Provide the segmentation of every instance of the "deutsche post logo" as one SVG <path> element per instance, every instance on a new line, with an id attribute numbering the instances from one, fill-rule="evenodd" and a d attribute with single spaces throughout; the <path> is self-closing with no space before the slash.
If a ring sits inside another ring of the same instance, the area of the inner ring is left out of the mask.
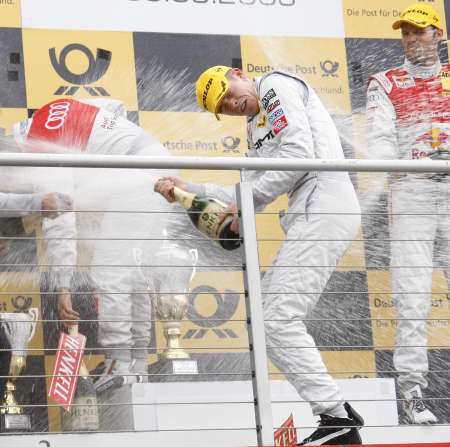
<path id="1" fill-rule="evenodd" d="M 106 73 L 110 65 L 112 57 L 112 52 L 105 49 L 97 48 L 95 56 L 89 48 L 82 44 L 77 43 L 73 43 L 64 47 L 57 57 L 55 48 L 49 48 L 49 55 L 52 66 L 55 71 L 63 80 L 72 85 L 62 85 L 57 88 L 53 95 L 62 95 L 73 96 L 81 87 L 92 96 L 111 96 L 104 87 L 91 85 L 100 80 Z M 81 52 L 87 60 L 88 64 L 87 69 L 82 73 L 75 73 L 71 71 L 67 64 L 67 58 L 73 51 Z"/>
<path id="2" fill-rule="evenodd" d="M 339 62 L 336 61 L 327 60 L 320 62 L 321 71 L 323 72 L 322 77 L 327 77 L 329 76 L 334 77 L 338 77 L 337 71 L 339 67 Z"/>
<path id="3" fill-rule="evenodd" d="M 203 339 L 210 330 L 218 339 L 236 339 L 240 337 L 234 330 L 228 327 L 222 327 L 230 320 L 236 312 L 239 302 L 239 294 L 227 289 L 225 295 L 220 293 L 215 287 L 204 285 L 195 288 L 192 295 L 189 298 L 190 301 L 187 313 L 187 319 L 194 321 L 197 328 L 190 329 L 184 334 L 183 339 Z M 195 302 L 198 297 L 206 293 L 210 294 L 216 301 L 216 310 L 214 314 L 209 316 L 203 315 L 197 311 Z"/>
<path id="4" fill-rule="evenodd" d="M 239 149 L 240 139 L 239 137 L 227 136 L 223 138 L 222 137 L 221 142 L 224 148 L 222 153 L 239 153 Z"/>

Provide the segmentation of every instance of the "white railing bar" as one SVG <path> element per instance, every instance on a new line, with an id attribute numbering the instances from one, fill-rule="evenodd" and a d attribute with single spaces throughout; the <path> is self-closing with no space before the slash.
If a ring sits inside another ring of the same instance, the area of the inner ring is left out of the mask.
<path id="1" fill-rule="evenodd" d="M 265 336 L 263 309 L 261 294 L 259 256 L 256 241 L 256 228 L 252 189 L 250 183 L 242 182 L 236 186 L 236 195 L 238 207 L 241 214 L 240 219 L 240 230 L 243 237 L 242 251 L 245 264 L 243 279 L 246 296 L 245 302 L 248 319 L 247 328 L 248 332 L 250 361 L 252 370 L 252 382 L 256 428 L 258 446 L 267 446 L 273 443 L 273 425 L 267 355 Z"/>
<path id="2" fill-rule="evenodd" d="M 172 169 L 239 170 L 243 169 L 258 170 L 314 171 L 381 172 L 433 172 L 450 173 L 450 161 L 438 160 L 372 160 L 350 159 L 301 159 L 242 157 L 205 157 L 167 156 L 161 157 L 114 155 L 42 154 L 33 154 L 1 153 L 0 158 L 0 166 L 58 167 L 109 168 L 140 169 Z"/>
<path id="3" fill-rule="evenodd" d="M 355 318 L 350 317 L 346 318 L 305 318 L 300 321 L 307 322 L 321 322 L 325 323 L 338 322 L 363 321 L 361 322 L 380 321 L 434 321 L 439 322 L 450 321 L 450 318 L 380 318 Z M 151 323 L 161 322 L 161 323 L 173 321 L 174 320 L 152 319 L 78 319 L 77 323 L 115 322 L 138 323 L 142 323 L 146 322 Z M 248 319 L 208 319 L 208 323 L 214 322 L 217 323 L 225 322 L 230 323 L 247 323 Z M 56 323 L 71 322 L 74 320 L 54 319 L 38 319 L 33 322 L 40 323 Z M 266 319 L 263 321 L 287 322 L 292 320 L 282 319 Z M 180 320 L 187 322 L 204 322 L 204 319 L 190 319 L 188 320 Z M 29 321 L 15 321 L 15 323 L 22 323 L 29 324 Z M 8 350 L 0 348 L 0 350 Z M 212 329 L 209 326 L 208 329 Z"/>
<path id="4" fill-rule="evenodd" d="M 130 401 L 128 402 L 94 403 L 89 404 L 85 403 L 72 403 L 70 407 L 112 407 L 143 406 L 166 406 L 181 405 L 185 406 L 202 405 L 208 405 L 233 404 L 249 404 L 254 402 L 252 401 L 216 401 L 218 402 L 211 401 L 189 402 L 178 401 L 172 402 L 142 402 L 134 403 Z M 401 402 L 409 400 L 405 398 L 379 399 L 369 398 L 367 399 L 352 399 L 352 402 Z M 58 404 L 17 404 L 17 407 L 26 408 L 57 408 L 61 406 Z M 437 398 L 422 398 L 423 401 L 449 401 L 450 397 L 439 397 Z M 272 403 L 292 403 L 292 400 L 273 400 Z M 302 401 L 302 403 L 321 402 L 337 402 L 334 400 L 327 400 L 313 401 Z"/>
<path id="5" fill-rule="evenodd" d="M 380 374 L 388 374 L 392 375 L 409 373 L 412 371 L 403 370 L 399 371 L 395 370 L 382 370 L 360 371 L 355 370 L 353 371 L 328 371 L 329 375 L 369 374 L 373 375 Z M 80 374 L 35 374 L 25 375 L 21 374 L 19 375 L 0 375 L 0 379 L 17 378 L 24 380 L 40 378 L 65 377 L 84 377 Z M 194 376 L 208 376 L 233 377 L 237 376 L 242 377 L 247 377 L 252 375 L 252 371 L 248 370 L 243 372 L 217 372 L 203 373 L 199 372 Z M 291 376 L 314 375 L 319 375 L 323 374 L 323 371 L 302 372 L 291 372 L 282 371 L 278 372 L 270 372 L 269 376 Z M 173 373 L 149 373 L 145 374 L 129 373 L 125 373 L 120 376 L 127 377 L 173 377 Z M 450 369 L 436 370 L 431 369 L 429 370 L 414 370 L 415 373 L 432 374 L 450 374 Z M 450 397 L 433 397 L 431 398 L 421 398 L 424 400 L 450 400 Z M 103 374 L 89 374 L 89 378 L 103 377 Z M 20 406 L 26 406 L 29 404 L 23 404 Z M 47 406 L 47 404 L 42 404 L 42 406 Z M 250 403 L 254 403 L 253 399 Z"/>
<path id="6" fill-rule="evenodd" d="M 177 432 L 223 432 L 232 431 L 230 432 L 254 431 L 256 427 L 226 428 L 216 427 L 214 428 L 195 428 L 189 429 L 185 428 L 153 429 L 126 429 L 90 431 L 88 430 L 66 431 L 58 431 L 46 432 L 38 431 L 26 432 L 25 435 L 38 435 L 43 436 L 75 434 L 77 435 L 84 434 L 104 434 L 127 433 L 154 433 Z M 433 427 L 450 427 L 450 423 L 438 423 L 436 424 L 425 425 L 415 424 L 395 425 L 389 424 L 371 425 L 365 424 L 363 428 L 382 428 L 384 431 L 386 428 L 403 429 L 410 429 L 411 426 L 421 427 L 425 431 L 429 430 L 433 432 Z M 20 435 L 24 435 L 24 432 L 17 431 L 17 432 L 12 431 L 10 432 L 0 432 L 0 436 Z M 317 429 L 317 425 L 311 426 L 302 425 L 294 427 L 296 429 L 301 429 L 310 430 Z M 345 428 L 345 425 L 340 425 L 338 426 L 326 426 L 330 428 Z M 275 430 L 282 427 L 274 427 Z M 270 446 L 274 444 L 272 440 L 272 444 L 267 444 Z M 351 428 L 355 426 L 347 426 Z"/>

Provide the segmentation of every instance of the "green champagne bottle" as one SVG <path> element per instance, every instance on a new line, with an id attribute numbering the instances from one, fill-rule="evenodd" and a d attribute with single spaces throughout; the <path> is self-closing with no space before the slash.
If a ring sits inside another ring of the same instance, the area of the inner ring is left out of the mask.
<path id="1" fill-rule="evenodd" d="M 177 187 L 173 187 L 173 193 L 175 200 L 181 204 L 187 211 L 192 222 L 197 229 L 207 236 L 216 240 L 225 250 L 233 250 L 239 247 L 241 243 L 240 236 L 230 229 L 233 217 L 228 215 L 220 225 L 218 221 L 219 214 L 225 209 L 227 205 L 217 199 L 210 197 L 196 195 L 183 190 Z"/>

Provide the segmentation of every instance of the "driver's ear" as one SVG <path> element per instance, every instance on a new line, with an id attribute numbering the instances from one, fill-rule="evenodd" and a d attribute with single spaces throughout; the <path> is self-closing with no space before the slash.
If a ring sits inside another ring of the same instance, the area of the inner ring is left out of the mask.
<path id="1" fill-rule="evenodd" d="M 243 73 L 241 69 L 237 68 L 232 68 L 231 71 L 230 71 L 233 76 L 236 76 L 241 78 L 243 75 Z"/>

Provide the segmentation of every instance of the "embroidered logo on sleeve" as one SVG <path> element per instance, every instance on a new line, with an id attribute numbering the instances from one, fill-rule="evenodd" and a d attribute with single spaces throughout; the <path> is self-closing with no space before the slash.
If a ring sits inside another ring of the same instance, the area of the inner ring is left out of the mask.
<path id="1" fill-rule="evenodd" d="M 259 114 L 261 115 L 257 122 L 257 128 L 262 128 L 266 126 L 267 122 L 267 118 L 265 114 L 266 113 Z"/>
<path id="2" fill-rule="evenodd" d="M 284 114 L 284 112 L 282 108 L 280 108 L 276 110 L 268 115 L 268 119 L 270 123 L 271 124 L 272 124 L 280 117 Z"/>
<path id="3" fill-rule="evenodd" d="M 278 99 L 271 103 L 270 103 L 266 109 L 267 113 L 269 114 L 271 112 L 280 105 L 280 100 Z"/>
<path id="4" fill-rule="evenodd" d="M 285 114 L 280 117 L 273 123 L 273 130 L 275 135 L 277 135 L 282 130 L 289 125 L 288 124 Z"/>
<path id="5" fill-rule="evenodd" d="M 263 104 L 264 109 L 267 109 L 271 99 L 273 99 L 276 95 L 276 94 L 273 88 L 267 91 L 267 92 L 261 100 L 262 106 Z"/>

